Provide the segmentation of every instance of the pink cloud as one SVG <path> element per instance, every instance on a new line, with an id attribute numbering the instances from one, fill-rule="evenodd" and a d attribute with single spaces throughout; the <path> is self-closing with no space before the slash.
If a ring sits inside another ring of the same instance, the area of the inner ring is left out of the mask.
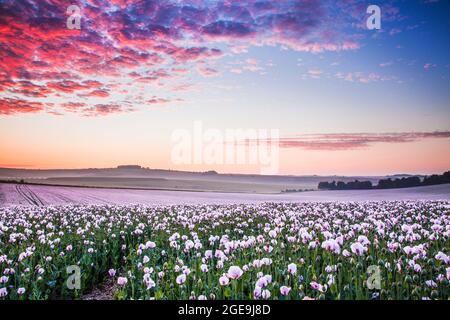
<path id="1" fill-rule="evenodd" d="M 320 134 L 311 134 L 299 135 L 292 137 L 284 137 L 280 139 L 279 144 L 281 148 L 298 148 L 310 150 L 327 150 L 331 151 L 348 150 L 371 147 L 373 144 L 384 143 L 409 143 L 419 141 L 426 139 L 450 139 L 450 131 L 436 131 L 434 132 L 413 132 L 391 133 L 342 133 Z"/>
<path id="2" fill-rule="evenodd" d="M 217 70 L 212 68 L 199 65 L 198 67 L 197 65 L 197 72 L 204 77 L 214 77 L 219 75 L 220 74 Z"/>
<path id="3" fill-rule="evenodd" d="M 38 102 L 33 102 L 24 100 L 7 98 L 2 98 L 4 99 L 0 99 L 0 115 L 13 115 L 27 113 L 35 113 L 43 111 L 45 108 L 45 104 Z"/>
<path id="4" fill-rule="evenodd" d="M 261 1 L 245 0 L 233 2 L 191 0 L 182 2 L 126 0 L 100 0 L 81 2 L 83 16 L 81 30 L 70 30 L 65 27 L 67 0 L 49 0 L 45 2 L 34 0 L 3 0 L 0 16 L 0 91 L 6 94 L 16 94 L 20 99 L 33 98 L 57 98 L 75 95 L 81 103 L 89 104 L 88 99 L 93 96 L 105 99 L 105 114 L 114 113 L 117 97 L 123 93 L 119 100 L 142 90 L 132 90 L 133 85 L 143 89 L 148 83 L 159 89 L 175 79 L 186 77 L 190 73 L 187 65 L 203 61 L 209 65 L 226 54 L 223 50 L 224 44 L 232 54 L 247 53 L 251 46 L 275 46 L 286 49 L 315 53 L 330 51 L 357 50 L 360 46 L 357 36 L 348 31 L 348 27 L 361 17 L 346 14 L 364 9 L 352 1 L 339 2 L 312 0 L 286 1 Z M 236 73 L 243 71 L 263 72 L 263 66 L 257 61 L 248 60 L 245 65 L 229 70 Z M 215 68 L 204 65 L 196 68 L 200 75 L 209 77 L 221 75 Z M 144 90 L 144 100 L 152 98 Z M 48 107 L 41 111 L 59 112 Z M 100 77 L 105 83 L 97 82 Z"/>

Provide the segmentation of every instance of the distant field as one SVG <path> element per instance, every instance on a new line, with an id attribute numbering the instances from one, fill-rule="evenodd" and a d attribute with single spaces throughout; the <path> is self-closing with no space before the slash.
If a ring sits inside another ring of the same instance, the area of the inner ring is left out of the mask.
<path id="1" fill-rule="evenodd" d="M 81 204 L 115 204 L 119 205 L 127 204 L 162 205 L 189 204 L 231 204 L 272 202 L 343 201 L 418 200 L 450 200 L 450 184 L 434 186 L 401 189 L 379 190 L 329 191 L 317 191 L 282 194 L 223 193 L 217 192 L 194 192 L 151 190 L 118 189 L 71 187 L 16 184 L 0 184 L 0 206 L 29 205 L 39 206 L 52 205 Z"/>
<path id="2" fill-rule="evenodd" d="M 225 181 L 198 180 L 176 179 L 152 178 L 120 177 L 56 177 L 58 178 L 36 179 L 23 179 L 29 183 L 34 183 L 50 185 L 73 186 L 95 187 L 106 188 L 126 188 L 139 189 L 162 190 L 195 191 L 224 192 L 247 193 L 279 193 L 286 189 L 315 189 L 317 185 L 307 184 L 293 184 L 283 185 L 271 183 L 257 183 Z"/>
<path id="3" fill-rule="evenodd" d="M 241 193 L 280 193 L 286 190 L 316 190 L 320 181 L 341 181 L 348 182 L 357 179 L 361 181 L 369 180 L 376 184 L 379 179 L 386 177 L 367 177 L 317 176 L 313 175 L 307 176 L 277 176 L 242 174 L 225 174 L 176 171 L 153 169 L 124 169 L 120 168 L 98 169 L 87 169 L 41 170 L 0 168 L 0 180 L 23 180 L 29 183 L 34 183 L 50 185 L 76 186 L 110 188 L 125 188 L 159 190 L 226 192 Z"/>

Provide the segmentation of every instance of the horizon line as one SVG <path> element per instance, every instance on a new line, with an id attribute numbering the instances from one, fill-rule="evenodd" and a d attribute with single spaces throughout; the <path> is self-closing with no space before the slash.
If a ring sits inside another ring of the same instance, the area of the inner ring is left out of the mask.
<path id="1" fill-rule="evenodd" d="M 135 170 L 144 170 L 161 171 L 185 173 L 202 174 L 229 175 L 254 176 L 281 177 L 334 177 L 378 177 L 401 176 L 428 176 L 436 174 L 437 175 L 442 174 L 450 170 L 428 173 L 401 173 L 379 174 L 307 174 L 277 174 L 267 175 L 256 173 L 244 173 L 222 172 L 212 169 L 200 171 L 195 171 L 172 169 L 167 169 L 146 167 L 139 165 L 118 165 L 115 167 L 93 167 L 71 168 L 36 168 L 31 165 L 22 167 L 16 166 L 12 167 L 0 165 L 0 170 L 15 170 L 38 171 L 69 171 L 92 170 L 133 170 L 133 168 L 119 168 L 122 166 L 136 166 Z"/>

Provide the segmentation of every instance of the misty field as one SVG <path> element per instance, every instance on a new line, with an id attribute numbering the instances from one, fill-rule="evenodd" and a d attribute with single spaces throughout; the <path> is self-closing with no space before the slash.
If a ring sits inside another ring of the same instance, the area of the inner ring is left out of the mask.
<path id="1" fill-rule="evenodd" d="M 270 194 L 219 192 L 194 192 L 182 191 L 148 190 L 101 188 L 91 188 L 5 183 L 0 183 L 0 207 L 8 207 L 20 205 L 29 205 L 36 206 L 80 204 L 85 205 L 102 205 L 106 204 L 121 205 L 133 205 L 138 204 L 150 206 L 163 205 L 240 204 L 249 204 L 269 202 L 305 202 L 314 201 L 318 202 L 327 201 L 382 201 L 387 200 L 391 201 L 402 200 L 450 200 L 450 184 L 399 189 L 385 190 L 356 190 L 334 191 L 314 191 L 278 194 Z"/>
<path id="2" fill-rule="evenodd" d="M 252 205 L 191 205 L 150 207 L 146 206 L 83 205 L 0 208 L 0 299 L 81 299 L 94 290 L 106 287 L 108 299 L 420 299 L 448 299 L 450 274 L 450 201 L 394 201 L 393 202 L 271 203 Z M 79 289 L 70 286 L 68 269 L 75 267 L 80 269 Z"/>

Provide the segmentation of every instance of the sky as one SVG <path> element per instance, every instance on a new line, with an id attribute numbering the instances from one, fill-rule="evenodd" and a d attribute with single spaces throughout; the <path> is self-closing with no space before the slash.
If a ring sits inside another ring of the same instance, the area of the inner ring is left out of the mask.
<path id="1" fill-rule="evenodd" d="M 450 169 L 450 2 L 443 0 L 367 1 L 295 0 L 270 1 L 260 0 L 222 1 L 214 0 L 164 1 L 134 0 L 40 0 L 0 0 L 0 167 L 41 168 L 74 168 L 113 167 L 124 164 L 138 164 L 146 167 L 179 170 L 260 173 L 261 163 L 178 163 L 173 159 L 174 133 L 180 130 L 194 134 L 195 123 L 201 123 L 203 128 L 224 134 L 228 130 L 279 130 L 279 159 L 276 174 L 307 174 L 380 175 L 400 173 L 441 173 Z M 366 11 L 369 4 L 381 7 L 381 30 L 368 30 L 366 22 L 370 15 Z M 80 7 L 80 29 L 67 28 L 74 20 L 66 10 L 71 4 Z M 265 139 L 259 136 L 254 141 L 261 146 Z"/>

